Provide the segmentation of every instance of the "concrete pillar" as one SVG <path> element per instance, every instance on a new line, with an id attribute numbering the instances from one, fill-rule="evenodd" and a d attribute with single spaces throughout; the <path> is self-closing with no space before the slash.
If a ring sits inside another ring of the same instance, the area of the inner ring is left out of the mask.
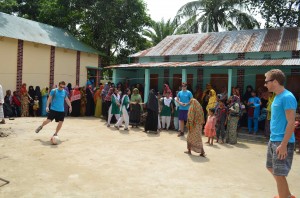
<path id="1" fill-rule="evenodd" d="M 145 104 L 147 102 L 150 88 L 150 71 L 149 69 L 145 69 L 145 81 L 144 85 L 145 83 L 144 92 L 144 100 Z"/>
<path id="2" fill-rule="evenodd" d="M 231 93 L 232 89 L 231 91 L 232 83 L 232 69 L 228 69 L 228 99 L 231 95 Z"/>
<path id="3" fill-rule="evenodd" d="M 186 69 L 182 69 L 182 82 L 188 83 L 187 82 L 187 73 Z"/>
<path id="4" fill-rule="evenodd" d="M 116 74 L 117 76 L 116 69 L 112 69 L 113 73 L 112 76 L 112 80 L 115 85 L 117 83 L 117 79 L 115 78 L 117 77 Z"/>

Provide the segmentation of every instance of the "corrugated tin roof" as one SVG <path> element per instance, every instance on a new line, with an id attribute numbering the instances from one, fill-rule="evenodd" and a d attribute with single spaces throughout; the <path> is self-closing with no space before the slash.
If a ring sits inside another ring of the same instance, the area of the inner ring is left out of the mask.
<path id="1" fill-rule="evenodd" d="M 207 54 L 230 53 L 259 52 L 285 51 L 300 50 L 300 28 L 281 28 L 279 29 L 263 29 L 247 30 L 224 32 L 216 32 L 197 34 L 173 35 L 167 37 L 154 47 L 142 52 L 144 53 L 139 52 L 130 56 L 131 57 L 156 56 L 188 55 L 199 54 Z"/>
<path id="2" fill-rule="evenodd" d="M 0 12 L 0 36 L 17 39 L 54 46 L 64 48 L 91 53 L 99 54 L 99 52 L 91 47 L 79 41 L 69 33 L 63 29 L 30 20 Z"/>
<path id="3" fill-rule="evenodd" d="M 164 67 L 201 67 L 201 66 L 205 67 L 226 66 L 300 66 L 300 59 L 278 59 L 274 60 L 232 60 L 212 61 L 208 61 L 186 62 L 173 62 L 143 63 L 124 64 L 118 65 L 114 65 L 106 67 L 107 68 L 111 69 L 120 68 L 143 68 Z"/>

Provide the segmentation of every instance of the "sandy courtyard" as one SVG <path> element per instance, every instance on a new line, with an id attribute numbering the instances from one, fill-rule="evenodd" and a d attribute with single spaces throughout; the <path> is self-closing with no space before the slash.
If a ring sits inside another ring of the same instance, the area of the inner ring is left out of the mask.
<path id="1" fill-rule="evenodd" d="M 11 182 L 7 185 L 0 187 L 0 198 L 24 197 L 28 198 L 81 197 L 167 197 L 240 198 L 252 197 L 257 198 L 271 198 L 277 194 L 274 180 L 265 168 L 265 161 L 266 145 L 246 143 L 240 143 L 234 146 L 223 144 L 225 145 L 204 146 L 208 158 L 202 158 L 195 155 L 189 156 L 183 153 L 186 149 L 186 143 L 185 138 L 178 138 L 174 132 L 163 131 L 160 135 L 143 134 L 142 129 L 131 129 L 128 133 L 122 130 L 118 131 L 112 127 L 107 129 L 104 122 L 94 118 L 66 118 L 64 125 L 59 135 L 62 142 L 59 146 L 50 145 L 50 138 L 57 124 L 52 123 L 47 126 L 37 135 L 34 131 L 44 118 L 19 118 L 0 126 L 2 131 L 12 132 L 11 136 L 4 138 L 0 138 L 0 177 Z M 299 183 L 300 179 L 300 154 L 295 154 L 292 170 L 288 178 L 291 190 L 296 195 L 300 197 Z M 0 180 L 0 185 L 5 184 Z"/>

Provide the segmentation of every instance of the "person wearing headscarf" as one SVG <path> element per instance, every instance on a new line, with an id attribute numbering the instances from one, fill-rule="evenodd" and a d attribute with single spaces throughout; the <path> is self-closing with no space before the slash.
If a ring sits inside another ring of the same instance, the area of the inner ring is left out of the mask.
<path id="1" fill-rule="evenodd" d="M 166 97 L 167 93 L 169 93 L 169 97 L 173 98 L 172 97 L 172 90 L 170 88 L 168 84 L 164 84 L 163 97 Z"/>
<path id="2" fill-rule="evenodd" d="M 141 108 L 142 98 L 140 94 L 139 95 L 139 90 L 136 88 L 133 89 L 133 94 L 131 95 L 130 108 L 130 125 L 132 125 L 132 127 L 136 126 L 137 128 L 140 123 L 141 113 Z"/>
<path id="3" fill-rule="evenodd" d="M 29 115 L 29 104 L 30 100 L 28 99 L 32 99 L 30 95 L 29 95 L 26 87 L 26 83 L 23 83 L 21 89 L 20 88 L 21 102 L 21 117 L 28 117 Z"/>
<path id="4" fill-rule="evenodd" d="M 202 89 L 199 84 L 198 86 L 197 84 L 196 92 L 194 93 L 194 97 L 201 105 L 202 101 L 202 97 L 203 93 L 202 94 Z"/>
<path id="5" fill-rule="evenodd" d="M 102 99 L 101 94 L 103 90 L 104 86 L 102 85 L 100 85 L 99 89 L 97 89 L 94 95 L 95 109 L 95 117 L 100 118 L 102 114 Z"/>
<path id="6" fill-rule="evenodd" d="M 81 95 L 80 106 L 80 114 L 81 116 L 85 116 L 86 112 L 86 106 L 87 100 L 86 95 L 86 91 L 85 87 L 81 87 L 80 90 Z"/>
<path id="7" fill-rule="evenodd" d="M 64 109 L 65 115 L 66 117 L 69 113 L 69 107 L 66 101 L 64 101 Z M 64 89 L 65 91 L 67 96 L 65 97 L 68 97 L 70 100 L 70 92 L 67 86 L 66 85 Z"/>
<path id="8" fill-rule="evenodd" d="M 207 115 L 209 111 L 209 110 L 216 107 L 217 103 L 217 97 L 216 92 L 212 89 L 211 89 L 209 94 L 209 98 L 208 103 L 206 107 Z"/>
<path id="9" fill-rule="evenodd" d="M 46 108 L 48 96 L 49 95 L 48 91 L 48 87 L 44 88 L 43 88 L 41 92 L 42 99 L 41 100 L 41 116 L 45 116 L 47 115 Z"/>
<path id="10" fill-rule="evenodd" d="M 72 108 L 71 116 L 77 117 L 80 116 L 81 112 L 80 109 L 81 111 L 81 96 L 82 98 L 81 91 L 79 89 L 78 85 L 76 85 L 72 91 L 71 89 L 70 96 Z"/>
<path id="11" fill-rule="evenodd" d="M 113 93 L 111 97 L 111 104 L 108 112 L 108 116 L 107 127 L 110 127 L 111 119 L 114 115 L 117 121 L 120 117 L 120 106 L 121 106 L 120 102 L 117 97 L 118 91 L 118 89 L 117 88 L 113 88 Z"/>
<path id="12" fill-rule="evenodd" d="M 36 86 L 34 92 L 35 90 L 35 97 L 36 95 L 39 101 L 40 101 L 39 104 L 39 110 L 37 112 L 37 116 L 40 116 L 41 114 L 42 102 L 41 104 L 42 98 L 40 86 Z"/>
<path id="13" fill-rule="evenodd" d="M 248 103 L 249 98 L 251 98 L 252 97 L 251 92 L 253 91 L 253 87 L 250 85 L 249 84 L 246 88 L 246 91 L 243 97 L 243 103 L 246 104 Z"/>
<path id="14" fill-rule="evenodd" d="M 151 89 L 149 94 L 147 104 L 146 102 L 147 113 L 146 120 L 144 128 L 145 133 L 146 132 L 151 132 L 158 133 L 158 100 L 156 96 L 155 95 L 155 90 Z"/>
<path id="15" fill-rule="evenodd" d="M 197 153 L 200 153 L 200 156 L 205 157 L 205 152 L 203 147 L 202 136 L 202 132 L 204 121 L 204 113 L 201 105 L 194 97 L 190 102 L 190 106 L 188 111 L 187 130 L 188 128 L 187 143 L 187 149 L 189 150 L 184 153 L 191 155 L 191 151 L 193 151 Z"/>
<path id="16" fill-rule="evenodd" d="M 269 139 L 270 137 L 270 131 L 271 133 L 270 129 L 271 113 L 271 107 L 273 102 L 276 95 L 275 93 L 271 92 L 269 92 L 267 107 L 267 115 L 265 123 L 265 128 L 264 133 L 266 138 Z"/>
<path id="17" fill-rule="evenodd" d="M 108 122 L 109 109 L 111 105 L 112 95 L 114 91 L 114 88 L 109 88 L 109 90 L 104 99 L 105 103 L 105 107 L 106 105 L 105 110 L 107 111 L 103 113 L 104 116 L 104 114 L 106 115 L 106 119 Z"/>
<path id="18" fill-rule="evenodd" d="M 3 107 L 4 101 L 4 96 L 2 86 L 0 83 L 0 121 L 1 119 L 0 124 L 5 124 L 4 113 Z"/>
<path id="19" fill-rule="evenodd" d="M 227 118 L 227 128 L 226 139 L 226 143 L 232 144 L 236 144 L 237 142 L 237 128 L 240 114 L 239 113 L 241 109 L 241 106 L 239 97 L 235 95 L 232 95 L 230 99 L 230 105 L 229 103 L 228 110 L 229 114 Z"/>
<path id="20" fill-rule="evenodd" d="M 30 117 L 34 116 L 33 107 L 35 95 L 34 87 L 33 86 L 29 86 L 28 93 L 30 97 L 29 110 L 29 116 L 32 116 Z"/>
<path id="21" fill-rule="evenodd" d="M 86 89 L 86 97 L 87 101 L 86 106 L 86 116 L 90 116 L 94 115 L 95 106 L 94 101 L 94 94 L 92 89 L 92 85 L 88 85 L 88 87 Z"/>
<path id="22" fill-rule="evenodd" d="M 172 102 L 172 97 L 170 97 L 171 93 L 171 90 L 170 90 L 166 93 L 165 97 L 162 98 L 161 101 L 162 108 L 160 114 L 162 121 L 162 129 L 166 129 L 168 131 L 170 126 L 171 120 L 171 116 L 174 111 L 173 109 Z"/>
<path id="23" fill-rule="evenodd" d="M 101 93 L 102 103 L 102 113 L 103 117 L 107 120 L 108 116 L 108 110 L 107 106 L 105 102 L 105 98 L 109 91 L 110 87 L 108 83 L 107 82 L 104 86 L 104 87 Z"/>
<path id="24" fill-rule="evenodd" d="M 73 91 L 72 90 L 72 85 L 73 84 L 69 83 L 67 85 L 69 92 Z"/>
<path id="25" fill-rule="evenodd" d="M 206 89 L 203 91 L 202 100 L 201 99 L 202 103 L 209 94 L 209 92 L 212 88 L 212 85 L 210 84 L 206 84 Z"/>

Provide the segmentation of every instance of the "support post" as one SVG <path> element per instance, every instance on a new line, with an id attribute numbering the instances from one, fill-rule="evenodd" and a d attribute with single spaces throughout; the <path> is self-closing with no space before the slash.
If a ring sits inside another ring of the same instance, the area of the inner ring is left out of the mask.
<path id="1" fill-rule="evenodd" d="M 115 85 L 117 83 L 116 74 L 116 69 L 112 69 L 113 72 L 112 76 L 112 80 Z"/>
<path id="2" fill-rule="evenodd" d="M 186 69 L 182 69 L 182 82 L 188 83 L 187 82 L 187 73 Z"/>
<path id="3" fill-rule="evenodd" d="M 228 69 L 228 100 L 231 95 L 231 93 L 232 89 L 231 91 L 232 83 L 232 69 Z"/>
<path id="4" fill-rule="evenodd" d="M 145 80 L 144 95 L 144 103 L 145 103 L 147 102 L 150 88 L 150 71 L 149 69 L 145 69 Z"/>

